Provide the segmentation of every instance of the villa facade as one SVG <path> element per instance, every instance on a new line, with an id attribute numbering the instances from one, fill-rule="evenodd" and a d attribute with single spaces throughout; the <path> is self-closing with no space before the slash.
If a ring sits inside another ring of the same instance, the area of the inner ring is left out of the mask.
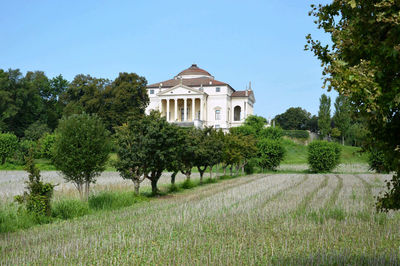
<path id="1" fill-rule="evenodd" d="M 193 126 L 197 127 L 212 126 L 216 128 L 220 128 L 226 131 L 230 128 L 241 125 L 248 116 L 253 114 L 253 107 L 255 103 L 254 93 L 250 85 L 245 91 L 236 91 L 227 83 L 216 80 L 211 74 L 194 64 L 171 79 L 146 86 L 150 101 L 145 113 L 149 113 L 152 110 L 159 110 L 162 115 L 166 117 L 167 121 L 183 126 Z"/>

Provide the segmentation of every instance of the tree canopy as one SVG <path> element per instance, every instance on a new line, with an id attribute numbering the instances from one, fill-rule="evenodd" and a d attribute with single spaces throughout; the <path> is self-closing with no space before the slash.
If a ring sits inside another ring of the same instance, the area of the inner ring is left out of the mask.
<path id="1" fill-rule="evenodd" d="M 292 107 L 288 109 L 283 113 L 278 115 L 275 118 L 276 123 L 283 129 L 288 130 L 303 130 L 308 129 L 307 125 L 311 117 L 311 114 L 304 109 L 300 107 Z"/>
<path id="2" fill-rule="evenodd" d="M 369 133 L 369 146 L 373 145 L 378 151 L 382 151 L 387 161 L 396 165 L 396 173 L 389 185 L 389 191 L 379 199 L 378 208 L 383 210 L 400 208 L 400 90 L 400 45 L 400 5 L 398 1 L 378 0 L 334 0 L 331 4 L 313 6 L 310 15 L 314 16 L 317 26 L 331 36 L 331 44 L 324 44 L 308 35 L 306 49 L 311 49 L 321 62 L 324 68 L 323 73 L 326 85 L 329 90 L 333 89 L 348 97 L 353 108 L 365 119 Z"/>

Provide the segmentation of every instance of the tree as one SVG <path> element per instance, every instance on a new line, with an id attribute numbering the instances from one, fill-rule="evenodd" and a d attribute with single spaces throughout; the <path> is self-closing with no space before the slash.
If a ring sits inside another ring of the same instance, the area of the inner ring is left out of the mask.
<path id="1" fill-rule="evenodd" d="M 311 116 L 311 114 L 304 109 L 303 109 L 299 107 L 293 108 L 295 107 L 291 107 L 281 114 L 276 116 L 275 119 L 276 122 L 282 129 L 287 130 L 303 130 L 307 129 L 307 124 Z"/>
<path id="2" fill-rule="evenodd" d="M 320 134 L 321 138 L 323 138 L 329 135 L 331 130 L 331 118 L 330 114 L 331 98 L 324 94 L 323 93 L 320 99 L 320 103 L 318 117 L 318 126 L 320 130 Z"/>
<path id="3" fill-rule="evenodd" d="M 84 112 L 90 114 L 98 114 L 100 110 L 104 105 L 103 93 L 107 86 L 109 86 L 111 82 L 107 79 L 98 78 L 92 77 L 88 75 L 79 74 L 74 77 L 73 81 L 69 84 L 68 88 L 62 96 L 62 102 L 66 105 L 63 111 L 64 115 L 79 114 Z"/>
<path id="4" fill-rule="evenodd" d="M 99 110 L 99 114 L 107 124 L 107 128 L 112 131 L 113 127 L 121 125 L 131 119 L 143 115 L 149 102 L 146 86 L 147 86 L 147 81 L 144 77 L 140 76 L 135 73 L 127 73 L 119 73 L 119 75 L 110 85 L 106 87 L 103 94 L 104 104 Z"/>
<path id="5" fill-rule="evenodd" d="M 43 100 L 40 94 L 42 87 L 46 85 L 46 79 L 43 72 L 28 72 L 25 77 L 18 69 L 14 70 L 10 69 L 6 72 L 0 69 L 0 126 L 3 131 L 11 132 L 20 137 L 24 137 L 24 131 L 34 122 L 40 119 L 43 112 Z"/>
<path id="6" fill-rule="evenodd" d="M 334 117 L 333 115 L 333 120 L 335 124 L 335 126 L 339 129 L 342 140 L 342 145 L 344 145 L 345 136 L 347 136 L 349 128 L 350 128 L 351 120 L 351 115 L 350 104 L 347 97 L 342 95 L 339 95 L 336 99 L 334 104 L 335 110 Z"/>
<path id="7" fill-rule="evenodd" d="M 144 177 L 151 181 L 152 191 L 153 195 L 158 193 L 157 183 L 163 172 L 165 170 L 170 166 L 170 162 L 174 160 L 176 153 L 180 152 L 179 145 L 175 145 L 180 139 L 178 126 L 168 123 L 164 117 L 161 117 L 160 113 L 156 111 L 151 111 L 149 115 L 145 115 L 140 119 L 131 119 L 128 123 L 129 128 L 132 128 L 133 140 L 132 145 L 134 146 L 133 151 L 140 154 L 140 157 L 136 157 L 141 161 L 137 163 L 141 168 L 140 172 L 143 173 Z"/>
<path id="8" fill-rule="evenodd" d="M 383 153 L 389 164 L 395 165 L 396 172 L 388 186 L 388 191 L 378 199 L 378 210 L 400 209 L 400 102 L 399 98 L 400 70 L 400 52 L 399 48 L 400 38 L 400 18 L 398 14 L 400 10 L 400 4 L 396 1 L 379 0 L 375 1 L 369 0 L 364 1 L 358 0 L 336 0 L 329 4 L 313 6 L 310 15 L 315 16 L 317 26 L 331 35 L 332 45 L 325 45 L 307 35 L 308 43 L 305 49 L 311 49 L 321 61 L 324 67 L 323 74 L 328 90 L 335 89 L 339 94 L 348 96 L 352 106 L 365 120 L 369 133 L 368 146 L 372 146 Z"/>
<path id="9" fill-rule="evenodd" d="M 216 130 L 211 127 L 207 127 L 203 129 L 194 129 L 194 137 L 192 141 L 195 142 L 194 156 L 193 160 L 194 162 L 194 166 L 196 166 L 200 174 L 200 182 L 202 182 L 204 173 L 209 166 L 211 170 L 214 165 L 222 160 L 222 152 L 223 144 L 221 140 L 218 136 Z"/>
<path id="10" fill-rule="evenodd" d="M 224 144 L 223 161 L 224 165 L 223 167 L 224 171 L 224 175 L 226 175 L 226 169 L 229 165 L 230 167 L 230 172 L 231 176 L 233 174 L 232 170 L 234 164 L 238 164 L 240 162 L 241 158 L 241 148 L 239 144 L 240 140 L 239 135 L 231 134 L 226 134 L 224 137 Z"/>
<path id="11" fill-rule="evenodd" d="M 313 115 L 307 123 L 306 128 L 312 132 L 317 133 L 318 133 L 319 130 L 318 125 L 318 117 L 315 115 Z"/>
<path id="12" fill-rule="evenodd" d="M 95 115 L 84 114 L 75 114 L 61 120 L 57 129 L 53 150 L 52 160 L 57 169 L 61 171 L 66 181 L 74 183 L 82 199 L 88 200 L 90 184 L 94 182 L 101 172 L 105 170 L 105 165 L 108 159 L 111 148 L 109 137 L 109 133 L 105 128 L 99 117 Z"/>
<path id="13" fill-rule="evenodd" d="M 138 139 L 136 124 L 128 123 L 130 124 L 125 124 L 117 128 L 116 133 L 117 154 L 118 158 L 115 164 L 117 170 L 120 174 L 122 178 L 131 180 L 134 184 L 135 192 L 136 195 L 139 195 L 140 184 L 144 181 L 145 177 L 143 173 L 144 169 L 143 165 L 145 154 L 143 154 L 144 150 L 140 148 L 142 143 Z"/>

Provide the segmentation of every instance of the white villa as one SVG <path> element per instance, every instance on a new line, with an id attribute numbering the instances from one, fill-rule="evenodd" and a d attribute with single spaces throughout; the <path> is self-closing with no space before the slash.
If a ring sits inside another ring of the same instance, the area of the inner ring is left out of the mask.
<path id="1" fill-rule="evenodd" d="M 231 127 L 239 126 L 243 123 L 246 117 L 253 114 L 253 107 L 255 102 L 255 98 L 250 83 L 248 89 L 241 91 L 237 91 L 228 84 L 214 79 L 212 75 L 194 64 L 181 72 L 172 79 L 149 85 L 147 87 L 150 103 L 146 110 L 146 114 L 153 110 L 159 110 L 162 115 L 166 117 L 167 121 L 183 126 L 194 126 L 198 127 L 209 126 L 222 129 L 226 131 Z"/>

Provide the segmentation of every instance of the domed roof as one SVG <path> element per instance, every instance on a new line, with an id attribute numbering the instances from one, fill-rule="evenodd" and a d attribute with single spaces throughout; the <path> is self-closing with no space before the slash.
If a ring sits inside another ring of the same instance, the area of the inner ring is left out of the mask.
<path id="1" fill-rule="evenodd" d="M 195 64 L 192 64 L 191 67 L 180 72 L 177 76 L 186 76 L 190 75 L 201 76 L 208 76 L 212 77 L 212 75 L 208 72 L 200 68 Z"/>

